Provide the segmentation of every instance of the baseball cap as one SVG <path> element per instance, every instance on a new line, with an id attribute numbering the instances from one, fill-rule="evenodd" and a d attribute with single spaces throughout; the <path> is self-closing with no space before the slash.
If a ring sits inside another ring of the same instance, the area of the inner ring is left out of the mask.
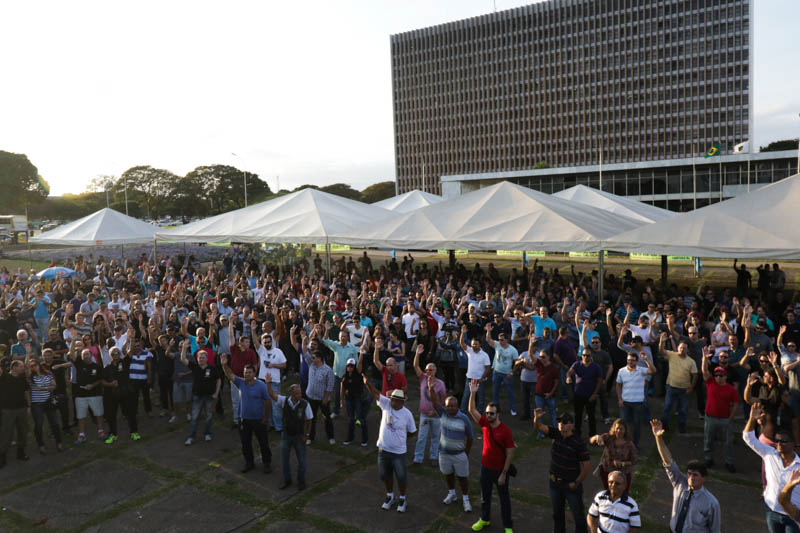
<path id="1" fill-rule="evenodd" d="M 355 366 L 356 364 L 356 360 L 353 358 L 349 358 L 346 362 L 346 366 L 350 366 L 351 365 Z"/>
<path id="2" fill-rule="evenodd" d="M 715 376 L 727 376 L 727 372 L 724 368 L 718 367 L 713 372 Z"/>

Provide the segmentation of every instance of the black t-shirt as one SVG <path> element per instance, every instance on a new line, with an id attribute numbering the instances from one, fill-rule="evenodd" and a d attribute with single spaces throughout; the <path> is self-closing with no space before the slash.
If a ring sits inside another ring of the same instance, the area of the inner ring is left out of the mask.
<path id="1" fill-rule="evenodd" d="M 547 436 L 553 440 L 551 451 L 550 473 L 558 478 L 571 482 L 576 480 L 580 473 L 581 469 L 581 462 L 591 460 L 585 444 L 578 436 L 574 434 L 566 438 L 562 436 L 559 430 L 551 426 Z"/>
<path id="2" fill-rule="evenodd" d="M 209 365 L 202 369 L 196 362 L 190 360 L 188 366 L 191 371 L 193 376 L 193 386 L 192 391 L 195 396 L 204 396 L 213 395 L 216 391 L 216 384 L 219 377 L 219 373 L 216 367 Z"/>
<path id="3" fill-rule="evenodd" d="M 30 388 L 26 377 L 24 373 L 19 376 L 15 377 L 8 373 L 4 373 L 0 378 L 0 408 L 5 409 L 16 409 L 29 407 L 28 406 L 25 392 Z"/>
<path id="4" fill-rule="evenodd" d="M 164 379 L 171 378 L 174 373 L 174 359 L 167 357 L 166 352 L 160 345 L 151 350 L 155 356 L 157 373 L 159 377 Z"/>
<path id="5" fill-rule="evenodd" d="M 106 388 L 105 393 L 113 393 L 119 396 L 125 394 L 129 389 L 129 371 L 131 359 L 128 357 L 121 358 L 115 363 L 112 361 L 103 368 L 102 375 L 103 380 L 109 382 L 118 381 L 118 388 Z"/>
<path id="6" fill-rule="evenodd" d="M 78 388 L 77 397 L 93 397 L 102 395 L 102 386 L 96 386 L 90 389 L 86 389 L 85 387 L 92 384 L 100 382 L 102 377 L 102 368 L 93 360 L 88 364 L 83 361 L 81 357 L 77 357 L 74 363 L 76 371 Z"/>
<path id="7" fill-rule="evenodd" d="M 48 348 L 53 350 L 55 355 L 59 355 L 57 352 L 61 351 L 62 353 L 66 353 L 68 347 L 66 343 L 60 338 L 55 338 L 57 339 L 47 341 L 43 346 L 43 350 Z"/>
<path id="8" fill-rule="evenodd" d="M 361 374 L 356 370 L 351 374 L 346 371 L 342 378 L 342 382 L 344 390 L 345 399 L 357 399 L 361 398 L 365 387 L 364 386 L 362 374 Z"/>
<path id="9" fill-rule="evenodd" d="M 62 358 L 54 357 L 51 367 L 51 371 L 53 375 L 55 380 L 56 388 L 53 393 L 56 395 L 64 395 L 67 393 L 66 384 L 66 368 L 52 369 L 52 366 L 60 365 L 66 363 Z"/>

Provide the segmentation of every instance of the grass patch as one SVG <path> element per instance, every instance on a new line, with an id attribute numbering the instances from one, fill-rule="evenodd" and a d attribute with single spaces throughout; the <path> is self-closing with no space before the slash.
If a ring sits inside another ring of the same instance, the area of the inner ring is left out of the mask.
<path id="1" fill-rule="evenodd" d="M 26 532 L 34 529 L 37 531 L 54 531 L 55 529 L 46 522 L 46 519 L 33 519 L 7 508 L 3 507 L 0 513 L 0 526 L 10 531 L 19 531 Z"/>
<path id="2" fill-rule="evenodd" d="M 38 272 L 46 268 L 50 265 L 50 261 L 35 260 L 29 261 L 27 258 L 23 259 L 0 258 L 0 267 L 6 267 L 13 274 L 18 268 L 22 268 L 26 272 L 32 268 L 37 272 Z"/>

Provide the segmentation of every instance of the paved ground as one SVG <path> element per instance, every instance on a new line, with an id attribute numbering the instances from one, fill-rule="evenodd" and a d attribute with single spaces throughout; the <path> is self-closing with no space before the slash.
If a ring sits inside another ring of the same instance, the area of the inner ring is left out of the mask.
<path id="1" fill-rule="evenodd" d="M 279 492 L 280 474 L 278 441 L 271 433 L 274 473 L 265 476 L 259 469 L 244 475 L 239 472 L 243 463 L 237 433 L 216 418 L 213 442 L 183 446 L 187 424 L 168 425 L 163 417 L 142 418 L 142 442 L 123 441 L 107 447 L 97 441 L 42 456 L 32 449 L 30 462 L 20 463 L 9 453 L 9 465 L 0 472 L 0 531 L 127 531 L 170 532 L 189 531 L 350 532 L 437 532 L 466 531 L 477 516 L 477 511 L 466 514 L 455 504 L 446 508 L 441 502 L 447 490 L 436 468 L 427 464 L 411 468 L 408 511 L 405 515 L 380 510 L 383 493 L 377 474 L 375 440 L 378 415 L 370 413 L 371 446 L 367 447 L 324 444 L 322 427 L 318 427 L 318 441 L 308 449 L 309 489 L 299 493 L 292 488 Z M 512 503 L 516 532 L 550 530 L 552 522 L 546 477 L 549 460 L 549 442 L 535 440 L 528 424 L 506 416 L 516 436 L 519 476 L 512 481 Z M 722 503 L 724 531 L 763 532 L 765 527 L 760 496 L 760 462 L 737 436 L 736 451 L 737 474 L 714 470 L 707 485 Z M 632 495 L 640 503 L 647 532 L 666 532 L 672 492 L 657 458 L 651 434 L 646 432 L 638 471 L 634 476 Z M 680 464 L 702 455 L 702 430 L 693 407 L 689 435 L 670 437 L 670 446 Z M 472 451 L 471 492 L 474 509 L 479 507 L 477 476 L 480 458 L 479 445 Z M 591 476 L 585 484 L 585 502 L 600 488 L 599 480 Z M 346 421 L 338 418 L 334 423 L 338 441 L 346 435 Z M 499 507 L 495 499 L 492 516 L 497 523 L 488 530 L 499 530 Z M 593 449 L 593 467 L 600 459 L 600 449 Z M 419 395 L 412 378 L 411 398 Z M 661 402 L 653 400 L 654 414 Z M 413 412 L 417 402 L 410 403 Z"/>

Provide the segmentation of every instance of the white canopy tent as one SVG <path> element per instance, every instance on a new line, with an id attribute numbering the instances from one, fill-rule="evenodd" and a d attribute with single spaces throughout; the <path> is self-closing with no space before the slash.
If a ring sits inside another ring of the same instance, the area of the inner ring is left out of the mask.
<path id="1" fill-rule="evenodd" d="M 313 189 L 309 188 L 240 209 L 204 219 L 166 231 L 159 231 L 155 236 L 160 240 L 195 242 L 226 241 L 249 243 L 271 242 L 276 243 L 298 243 L 309 244 L 341 242 L 332 238 L 336 235 L 350 235 L 358 233 L 378 221 L 392 215 L 391 211 Z"/>
<path id="2" fill-rule="evenodd" d="M 404 249 L 532 250 L 559 251 L 598 251 L 602 249 L 601 243 L 617 233 L 638 227 L 641 222 L 594 207 L 568 201 L 508 182 L 500 183 L 407 213 L 401 213 L 345 236 L 337 236 L 336 242 L 360 246 L 380 246 Z"/>
<path id="3" fill-rule="evenodd" d="M 576 185 L 552 195 L 560 198 L 589 205 L 647 223 L 655 222 L 672 218 L 677 213 L 641 202 L 583 185 Z"/>
<path id="4" fill-rule="evenodd" d="M 153 243 L 157 232 L 160 228 L 109 208 L 104 208 L 92 214 L 31 238 L 31 243 L 42 244 L 83 246 L 121 245 L 130 244 Z"/>
<path id="5" fill-rule="evenodd" d="M 386 209 L 396 212 L 403 213 L 409 212 L 426 206 L 442 202 L 444 199 L 440 196 L 418 190 L 413 190 L 406 193 L 371 204 Z"/>
<path id="6" fill-rule="evenodd" d="M 800 226 L 795 221 L 800 203 L 800 175 L 795 175 L 746 194 L 629 231 L 616 235 L 604 244 L 609 250 L 658 254 L 729 258 L 800 259 Z"/>

